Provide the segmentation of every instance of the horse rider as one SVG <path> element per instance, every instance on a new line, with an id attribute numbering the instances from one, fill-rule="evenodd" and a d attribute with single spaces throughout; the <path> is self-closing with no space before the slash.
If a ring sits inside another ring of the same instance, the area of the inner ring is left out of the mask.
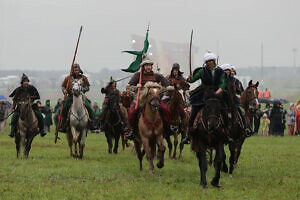
<path id="1" fill-rule="evenodd" d="M 106 95 L 105 96 L 104 101 L 102 105 L 102 108 L 100 116 L 100 122 L 101 130 L 103 131 L 105 127 L 104 128 L 105 123 L 105 119 L 108 109 L 108 102 L 110 95 L 111 95 L 115 94 L 119 96 L 120 100 L 121 98 L 121 93 L 117 88 L 117 82 L 111 77 L 110 76 L 110 81 L 106 87 L 105 88 L 101 88 L 101 93 Z M 121 119 L 121 120 L 125 127 L 126 121 L 126 120 L 122 112 L 121 111 L 120 107 L 118 106 Z"/>
<path id="2" fill-rule="evenodd" d="M 135 93 L 131 92 L 129 83 L 127 86 L 126 84 L 126 91 L 123 91 L 121 99 L 122 104 L 126 109 L 128 113 L 130 106 L 132 103 L 134 99 L 134 94 Z"/>
<path id="3" fill-rule="evenodd" d="M 11 131 L 9 135 L 10 137 L 14 137 L 17 131 L 17 127 L 19 116 L 19 108 L 15 106 L 17 105 L 19 99 L 26 94 L 30 96 L 32 102 L 34 102 L 34 100 L 36 100 L 40 99 L 40 96 L 37 90 L 34 86 L 29 84 L 29 78 L 23 73 L 21 80 L 21 86 L 15 89 L 15 90 L 8 96 L 13 98 L 13 103 L 12 110 L 13 114 L 11 120 Z M 40 132 L 41 137 L 45 136 L 46 134 L 44 130 L 44 119 L 41 113 L 36 104 L 32 104 L 32 108 L 34 111 L 38 120 L 38 124 Z"/>
<path id="4" fill-rule="evenodd" d="M 160 74 L 156 73 L 153 72 L 153 68 L 154 62 L 148 58 L 146 56 L 141 63 L 140 65 L 142 73 L 142 77 L 141 84 L 139 84 L 140 78 L 140 72 L 136 72 L 131 79 L 128 84 L 133 87 L 137 85 L 137 88 L 143 88 L 144 85 L 149 81 L 158 83 L 165 87 L 169 86 L 169 81 L 164 77 Z M 126 135 L 126 139 L 132 140 L 135 136 L 136 131 L 137 133 L 138 118 L 139 112 L 140 112 L 142 108 L 135 108 L 135 102 L 133 102 L 130 107 L 129 109 L 128 116 L 128 130 L 129 128 L 128 135 Z M 167 122 L 170 122 L 170 118 L 168 109 L 166 105 L 162 102 L 161 101 L 160 110 L 164 124 L 165 126 Z"/>
<path id="5" fill-rule="evenodd" d="M 205 103 L 205 99 L 204 95 L 206 90 L 213 89 L 216 95 L 221 95 L 226 85 L 226 78 L 223 70 L 216 65 L 217 56 L 213 53 L 209 51 L 204 54 L 204 59 L 203 57 L 204 62 L 203 67 L 196 68 L 193 73 L 193 75 L 188 77 L 188 82 L 192 83 L 200 79 L 201 79 L 201 85 L 197 87 L 197 88 L 190 92 L 190 103 L 192 107 L 188 125 L 188 135 L 182 140 L 181 144 L 189 144 L 191 133 L 194 130 L 193 125 L 196 116 Z M 226 126 L 228 122 L 227 116 L 222 109 L 222 114 L 225 125 Z"/>
<path id="6" fill-rule="evenodd" d="M 240 98 L 242 94 L 244 91 L 241 81 L 234 76 L 238 73 L 236 73 L 236 67 L 232 65 L 231 64 L 230 69 L 226 70 L 224 70 L 226 74 L 230 72 L 230 74 L 233 79 L 235 86 L 236 91 L 236 95 L 234 95 L 233 99 L 239 113 L 242 119 L 243 126 L 246 132 L 247 137 L 248 136 L 250 136 L 254 133 L 250 124 L 247 119 L 246 114 L 244 110 L 241 105 L 241 100 Z"/>
<path id="7" fill-rule="evenodd" d="M 167 75 L 166 78 L 170 82 L 170 86 L 176 87 L 176 88 L 178 91 L 183 90 L 183 95 L 185 95 L 185 93 L 189 88 L 190 86 L 183 76 L 183 72 L 180 71 L 180 66 L 178 63 L 174 63 L 172 67 L 170 75 Z M 181 131 L 184 132 L 186 127 L 185 126 L 184 122 L 185 120 L 185 114 L 184 107 L 185 101 L 182 99 L 183 104 L 180 104 L 180 110 L 179 108 L 181 120 Z M 172 97 L 168 96 L 167 99 L 169 99 Z"/>
<path id="8" fill-rule="evenodd" d="M 66 101 L 65 100 L 61 118 L 62 122 L 60 128 L 60 132 L 66 132 L 66 124 L 68 117 L 68 113 L 72 103 L 72 83 L 74 80 L 78 80 L 82 79 L 82 92 L 85 93 L 89 91 L 90 84 L 89 83 L 88 79 L 84 74 L 83 76 L 83 72 L 81 69 L 79 64 L 75 63 L 73 67 L 73 71 L 70 78 L 68 75 L 64 80 L 61 87 L 63 93 L 68 95 L 67 96 Z M 89 120 L 91 124 L 94 120 L 94 112 L 92 108 L 91 107 L 89 98 L 85 98 L 85 100 L 84 104 L 87 110 L 89 115 Z M 68 83 L 68 79 L 72 80 Z"/>

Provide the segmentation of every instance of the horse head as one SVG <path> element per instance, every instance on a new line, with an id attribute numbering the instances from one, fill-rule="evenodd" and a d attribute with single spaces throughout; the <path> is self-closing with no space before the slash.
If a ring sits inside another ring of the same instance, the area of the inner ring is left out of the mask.
<path id="1" fill-rule="evenodd" d="M 157 111 L 160 106 L 160 96 L 161 86 L 157 83 L 151 82 L 147 82 L 144 87 L 145 87 L 142 92 L 141 97 L 140 95 L 141 103 L 143 104 L 148 103 L 148 104 L 152 110 L 153 111 Z"/>
<path id="2" fill-rule="evenodd" d="M 210 133 L 213 131 L 218 129 L 220 125 L 221 121 L 221 110 L 222 108 L 221 97 L 215 94 L 215 92 L 211 90 L 210 92 L 210 90 L 205 93 L 205 104 L 203 108 L 202 115 L 203 120 L 207 127 L 208 132 Z"/>
<path id="3" fill-rule="evenodd" d="M 254 109 L 254 110 L 258 109 L 259 105 L 258 96 L 258 87 L 259 83 L 258 81 L 254 84 L 253 85 L 252 80 L 250 80 L 248 84 L 248 86 L 243 93 L 241 99 L 243 104 L 248 105 L 250 109 Z"/>
<path id="4" fill-rule="evenodd" d="M 72 86 L 72 91 L 73 95 L 77 97 L 82 94 L 82 79 L 75 79 L 74 81 L 73 79 Z"/>
<path id="5" fill-rule="evenodd" d="M 120 99 L 118 94 L 113 94 L 115 93 L 111 94 L 110 95 L 108 99 L 108 107 L 110 111 L 117 111 L 119 106 Z"/>
<path id="6" fill-rule="evenodd" d="M 20 111 L 20 117 L 22 121 L 24 121 L 31 108 L 32 105 L 30 96 L 28 95 L 24 95 L 26 96 L 21 97 L 18 102 L 18 107 Z"/>

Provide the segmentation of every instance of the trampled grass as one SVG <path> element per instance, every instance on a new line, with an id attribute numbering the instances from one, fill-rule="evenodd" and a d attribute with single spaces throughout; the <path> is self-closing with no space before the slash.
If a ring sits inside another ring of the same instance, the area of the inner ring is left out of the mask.
<path id="1" fill-rule="evenodd" d="M 254 136 L 246 140 L 243 148 L 238 167 L 234 172 L 233 179 L 222 172 L 220 182 L 221 188 L 217 189 L 208 184 L 208 190 L 204 190 L 199 186 L 200 174 L 196 158 L 189 147 L 185 147 L 182 161 L 169 159 L 165 153 L 165 167 L 160 170 L 156 168 L 154 174 L 148 174 L 148 162 L 144 158 L 144 172 L 138 172 L 138 161 L 135 154 L 128 147 L 124 152 L 120 149 L 118 155 L 108 155 L 106 140 L 103 134 L 88 134 L 83 160 L 74 159 L 70 157 L 66 139 L 62 133 L 58 144 L 54 144 L 54 136 L 53 132 L 42 138 L 38 136 L 34 139 L 32 149 L 28 160 L 17 159 L 13 139 L 9 138 L 6 133 L 0 133 L 0 199 L 133 199 L 254 199 L 300 199 L 300 137 L 270 137 Z M 209 166 L 207 175 L 208 183 L 213 176 L 214 169 Z M 228 151 L 226 146 L 227 155 Z"/>

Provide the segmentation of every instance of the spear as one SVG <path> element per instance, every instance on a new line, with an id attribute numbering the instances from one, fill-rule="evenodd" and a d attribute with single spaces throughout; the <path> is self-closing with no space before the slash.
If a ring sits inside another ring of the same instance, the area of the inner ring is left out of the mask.
<path id="1" fill-rule="evenodd" d="M 193 29 L 191 32 L 190 44 L 189 55 L 189 63 L 190 77 L 192 74 L 192 45 L 193 33 Z"/>
<path id="2" fill-rule="evenodd" d="M 77 41 L 75 52 L 73 58 L 71 68 L 69 74 L 68 80 L 67 83 L 67 88 L 65 89 L 70 89 L 68 88 L 71 82 L 71 78 L 73 70 L 75 60 L 77 53 L 79 43 L 82 30 L 83 27 L 81 25 L 80 29 L 79 34 Z M 56 145 L 57 139 L 61 139 L 58 136 L 58 130 L 60 126 L 61 121 L 61 117 L 59 117 L 56 129 L 55 136 L 55 141 L 54 141 Z M 64 107 L 64 104 L 62 104 L 59 116 L 62 116 L 62 112 Z M 65 93 L 64 96 L 64 102 L 65 102 L 67 95 L 67 93 Z"/>

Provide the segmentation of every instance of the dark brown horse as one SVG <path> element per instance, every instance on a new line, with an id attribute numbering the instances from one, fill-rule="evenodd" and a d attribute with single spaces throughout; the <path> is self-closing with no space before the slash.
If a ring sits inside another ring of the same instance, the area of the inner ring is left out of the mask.
<path id="1" fill-rule="evenodd" d="M 176 87 L 174 88 L 175 87 L 168 89 L 169 97 L 170 95 L 170 100 L 168 104 L 168 108 L 170 112 L 170 127 L 169 132 L 164 133 L 164 136 L 168 144 L 169 154 L 169 158 L 176 159 L 176 154 L 178 142 L 178 137 L 181 133 L 181 141 L 187 134 L 187 129 L 183 132 L 181 126 L 183 122 L 186 128 L 188 125 L 188 115 L 185 111 L 185 117 L 184 122 L 180 121 L 182 120 L 180 114 L 180 107 L 183 103 L 183 101 L 182 97 L 180 93 Z M 185 145 L 180 143 L 180 152 L 179 159 L 183 158 L 182 157 L 182 151 L 184 146 Z M 173 154 L 172 156 L 172 151 L 173 145 L 170 138 L 173 134 L 174 138 L 174 149 Z"/>
<path id="2" fill-rule="evenodd" d="M 39 130 L 37 117 L 36 117 L 35 113 L 32 108 L 32 102 L 29 96 L 25 96 L 19 100 L 17 104 L 20 111 L 20 115 L 18 123 L 18 130 L 15 139 L 17 153 L 17 157 L 19 156 L 21 144 L 21 142 L 24 148 L 23 154 L 23 158 L 27 159 L 29 155 L 29 150 L 30 152 L 32 142 L 34 137 L 38 134 Z"/>
<path id="3" fill-rule="evenodd" d="M 207 185 L 206 175 L 207 167 L 206 151 L 210 148 L 214 148 L 216 150 L 216 154 L 214 159 L 214 163 L 215 173 L 214 177 L 211 181 L 211 184 L 216 187 L 219 187 L 219 181 L 220 177 L 221 165 L 224 159 L 225 152 L 224 151 L 224 144 L 227 139 L 226 134 L 224 130 L 224 125 L 221 114 L 222 105 L 222 101 L 219 97 L 215 95 L 214 90 L 206 94 L 206 99 L 204 107 L 198 112 L 194 125 L 194 129 L 191 133 L 191 146 L 193 151 L 195 151 L 198 159 L 201 176 L 201 181 L 200 183 L 205 189 Z"/>
<path id="4" fill-rule="evenodd" d="M 237 163 L 241 152 L 242 146 L 247 136 L 243 124 L 242 116 L 240 114 L 236 109 L 231 110 L 232 115 L 232 119 L 233 125 L 231 129 L 231 136 L 233 140 L 234 141 L 229 144 L 230 155 L 229 162 L 230 163 L 229 172 L 230 176 L 232 176 L 233 170 L 237 167 Z M 260 82 L 256 82 L 256 84 L 253 84 L 251 79 L 251 81 L 249 81 L 248 86 L 242 94 L 241 97 L 241 104 L 243 109 L 247 116 L 249 109 L 257 109 L 259 105 L 258 98 L 258 92 L 257 88 Z"/>

